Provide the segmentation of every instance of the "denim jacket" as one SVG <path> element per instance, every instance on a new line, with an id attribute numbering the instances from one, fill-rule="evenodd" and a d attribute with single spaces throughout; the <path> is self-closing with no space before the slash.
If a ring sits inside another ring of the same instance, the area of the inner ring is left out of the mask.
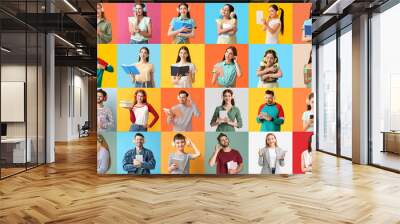
<path id="1" fill-rule="evenodd" d="M 133 160 L 136 156 L 136 148 L 127 151 L 124 156 L 123 163 L 123 169 L 129 173 L 127 174 L 136 174 L 137 169 L 141 169 L 141 170 L 139 174 L 150 174 L 150 170 L 155 168 L 156 162 L 153 155 L 152 151 L 148 149 L 144 148 L 142 149 L 143 151 L 143 161 L 141 167 L 135 167 L 133 164 Z"/>

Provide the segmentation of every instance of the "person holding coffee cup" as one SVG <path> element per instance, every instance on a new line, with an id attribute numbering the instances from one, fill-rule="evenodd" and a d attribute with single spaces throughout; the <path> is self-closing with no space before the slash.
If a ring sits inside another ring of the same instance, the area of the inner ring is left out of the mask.
<path id="1" fill-rule="evenodd" d="M 145 141 L 144 135 L 140 133 L 136 133 L 134 137 L 133 141 L 135 145 L 135 148 L 127 151 L 124 156 L 123 163 L 123 169 L 128 172 L 128 174 L 140 175 L 147 174 L 151 174 L 149 170 L 155 169 L 156 162 L 153 155 L 152 151 L 144 147 L 144 139 Z"/>

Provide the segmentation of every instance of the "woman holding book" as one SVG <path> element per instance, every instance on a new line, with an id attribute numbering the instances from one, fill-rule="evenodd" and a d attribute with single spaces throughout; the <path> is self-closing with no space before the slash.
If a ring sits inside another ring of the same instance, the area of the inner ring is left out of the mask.
<path id="1" fill-rule="evenodd" d="M 148 44 L 149 37 L 150 39 L 152 35 L 152 30 L 151 19 L 147 15 L 146 5 L 143 3 L 136 3 L 133 8 L 134 12 L 134 16 L 128 18 L 129 30 L 129 32 L 131 36 L 130 40 L 130 44 Z"/>
<path id="2" fill-rule="evenodd" d="M 147 95 L 145 91 L 141 89 L 140 89 L 136 91 L 134 95 L 135 99 L 132 106 L 127 108 L 130 112 L 130 120 L 132 124 L 131 125 L 129 131 L 133 132 L 138 131 L 147 131 L 149 127 L 150 128 L 153 127 L 159 118 L 159 116 L 155 109 L 152 106 L 152 105 L 147 102 Z M 149 116 L 150 112 L 154 117 L 150 124 L 148 124 Z"/>
<path id="3" fill-rule="evenodd" d="M 171 79 L 172 83 L 175 88 L 192 88 L 192 83 L 196 82 L 195 81 L 195 77 L 196 69 L 195 65 L 191 62 L 191 59 L 189 49 L 185 46 L 183 46 L 179 49 L 177 58 L 176 63 L 171 65 Z"/>
<path id="4" fill-rule="evenodd" d="M 259 78 L 259 81 L 257 87 L 260 88 L 279 88 L 278 79 L 282 77 L 282 72 L 278 63 L 278 57 L 276 51 L 272 49 L 270 49 L 265 52 L 263 59 L 260 63 L 260 67 L 257 69 L 256 73 Z"/>
<path id="5" fill-rule="evenodd" d="M 233 95 L 233 91 L 230 89 L 225 89 L 222 94 L 223 101 L 221 106 L 216 107 L 212 119 L 210 123 L 211 127 L 217 126 L 216 132 L 234 132 L 235 128 L 239 128 L 243 127 L 242 120 L 239 108 L 235 106 L 234 96 Z"/>
<path id="6" fill-rule="evenodd" d="M 212 78 L 211 83 L 213 86 L 217 82 L 219 87 L 223 87 L 228 88 L 236 87 L 236 79 L 241 77 L 242 75 L 240 67 L 237 61 L 237 54 L 238 56 L 237 49 L 233 46 L 229 46 L 226 50 L 223 57 L 222 61 L 221 61 L 214 65 L 214 67 L 212 71 Z"/>
<path id="7" fill-rule="evenodd" d="M 217 26 L 217 31 L 218 35 L 217 44 L 236 44 L 237 40 L 236 41 L 237 23 L 237 17 L 234 11 L 234 7 L 230 4 L 225 4 L 221 10 L 221 17 L 216 20 Z"/>
<path id="8" fill-rule="evenodd" d="M 201 154 L 197 147 L 196 146 L 190 139 L 179 133 L 174 136 L 172 144 L 175 149 L 175 152 L 171 153 L 168 158 L 168 173 L 171 174 L 189 174 L 190 168 L 190 160 L 193 160 L 199 157 Z M 188 153 L 184 151 L 185 147 L 186 146 L 192 148 L 194 151 L 194 153 Z"/>
<path id="9" fill-rule="evenodd" d="M 146 47 L 142 47 L 139 52 L 139 55 L 138 62 L 134 64 L 137 70 L 138 74 L 135 74 L 129 73 L 130 76 L 133 84 L 135 88 L 153 88 L 155 87 L 154 80 L 154 65 L 150 63 L 149 62 L 149 49 Z"/>
<path id="10" fill-rule="evenodd" d="M 190 11 L 189 7 L 187 3 L 180 3 L 178 6 L 177 10 L 178 12 L 178 16 L 173 18 L 170 23 L 168 31 L 168 36 L 173 37 L 173 44 L 189 44 L 190 42 L 190 38 L 194 37 L 195 33 L 196 25 L 195 21 L 190 16 Z"/>
<path id="11" fill-rule="evenodd" d="M 268 18 L 263 20 L 263 30 L 266 31 L 266 44 L 278 44 L 279 42 L 279 34 L 283 35 L 284 31 L 284 11 L 281 7 L 280 9 L 276 4 L 274 4 L 269 7 L 269 14 Z M 278 15 L 278 11 L 280 11 L 280 15 Z"/>
<path id="12" fill-rule="evenodd" d="M 258 159 L 258 164 L 262 167 L 261 174 L 279 174 L 280 170 L 279 169 L 285 165 L 285 157 L 286 151 L 280 148 L 278 145 L 276 137 L 273 133 L 268 133 L 266 136 L 265 145 L 266 146 L 258 150 L 259 160 Z"/>

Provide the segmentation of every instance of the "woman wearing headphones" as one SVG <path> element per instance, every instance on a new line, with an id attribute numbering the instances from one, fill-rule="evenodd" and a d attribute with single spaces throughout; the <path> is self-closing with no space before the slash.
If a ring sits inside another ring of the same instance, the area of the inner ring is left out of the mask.
<path id="1" fill-rule="evenodd" d="M 131 38 L 130 43 L 133 44 L 148 44 L 148 39 L 152 37 L 151 21 L 150 17 L 147 16 L 147 12 L 146 7 L 144 3 L 136 3 L 133 8 L 134 12 L 134 16 L 128 18 L 129 28 L 129 33 L 131 34 Z"/>
<path id="2" fill-rule="evenodd" d="M 155 87 L 154 76 L 154 65 L 150 63 L 149 62 L 149 55 L 150 53 L 148 48 L 147 47 L 143 47 L 141 48 L 140 48 L 138 61 L 135 65 L 139 72 L 139 74 L 138 75 L 130 74 L 131 79 L 133 84 L 135 88 L 153 88 Z"/>
<path id="3" fill-rule="evenodd" d="M 236 44 L 237 20 L 237 16 L 234 11 L 234 7 L 230 4 L 225 4 L 221 10 L 221 14 L 222 18 L 218 18 L 216 21 L 217 25 L 217 31 L 218 35 L 217 44 Z"/>
<path id="4" fill-rule="evenodd" d="M 184 67 L 186 66 L 190 68 L 186 74 L 171 74 L 172 82 L 173 86 L 176 88 L 192 88 L 192 83 L 196 82 L 195 81 L 196 66 L 191 62 L 191 60 L 190 53 L 188 47 L 184 46 L 183 46 L 179 48 L 177 59 L 175 64 L 172 64 L 172 66 L 177 67 Z"/>
<path id="5" fill-rule="evenodd" d="M 190 168 L 190 160 L 193 160 L 199 157 L 201 154 L 197 147 L 196 146 L 190 139 L 179 133 L 174 136 L 172 144 L 175 149 L 175 152 L 174 152 L 169 155 L 168 162 L 168 173 L 171 174 L 189 174 Z M 188 153 L 184 151 L 185 147 L 186 146 L 191 148 L 196 152 L 194 153 Z"/>
<path id="6" fill-rule="evenodd" d="M 112 38 L 112 27 L 110 22 L 105 18 L 104 11 L 102 3 L 98 3 L 97 6 L 97 44 L 106 44 L 111 42 Z"/>
<path id="7" fill-rule="evenodd" d="M 176 44 L 187 44 L 191 43 L 189 38 L 194 37 L 195 33 L 196 25 L 195 21 L 190 17 L 190 11 L 189 7 L 187 3 L 180 3 L 178 6 L 177 10 L 178 12 L 178 16 L 173 18 L 170 23 L 168 32 L 168 36 L 173 37 L 173 43 Z"/>
<path id="8" fill-rule="evenodd" d="M 132 106 L 127 108 L 130 112 L 131 127 L 130 127 L 129 131 L 135 132 L 136 131 L 147 131 L 147 129 L 153 127 L 159 118 L 159 116 L 155 109 L 152 106 L 152 105 L 147 102 L 147 95 L 145 91 L 141 89 L 140 89 L 135 92 L 135 99 Z M 148 124 L 149 117 L 149 113 L 151 113 L 154 117 L 150 124 Z"/>
<path id="9" fill-rule="evenodd" d="M 222 105 L 217 107 L 214 112 L 212 119 L 210 123 L 211 127 L 217 126 L 216 132 L 234 132 L 236 127 L 237 128 L 241 128 L 243 124 L 242 125 L 242 120 L 239 108 L 235 106 L 234 96 L 233 95 L 233 91 L 230 89 L 225 89 L 222 94 L 223 99 L 222 104 Z"/>
<path id="10" fill-rule="evenodd" d="M 265 52 L 264 56 L 263 61 L 260 62 L 260 66 L 257 70 L 256 73 L 259 78 L 259 81 L 257 87 L 260 88 L 277 88 L 279 87 L 278 83 L 278 79 L 282 77 L 282 72 L 278 63 L 278 59 L 276 51 L 272 49 L 270 49 Z"/>
<path id="11" fill-rule="evenodd" d="M 263 22 L 263 30 L 266 31 L 266 44 L 278 44 L 279 40 L 279 34 L 283 35 L 284 31 L 284 11 L 283 9 L 278 7 L 278 6 L 274 4 L 269 7 L 269 14 L 268 19 L 264 19 Z M 278 13 L 279 9 L 281 11 L 279 16 L 278 17 Z"/>

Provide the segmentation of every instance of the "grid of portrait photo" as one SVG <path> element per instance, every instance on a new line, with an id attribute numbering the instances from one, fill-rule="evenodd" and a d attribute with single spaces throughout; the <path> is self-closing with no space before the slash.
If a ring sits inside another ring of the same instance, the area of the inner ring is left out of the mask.
<path id="1" fill-rule="evenodd" d="M 106 3 L 97 5 L 97 174 L 123 174 L 138 175 L 161 174 L 205 174 L 224 175 L 247 174 L 292 174 L 311 173 L 314 147 L 314 95 L 312 91 L 312 70 L 311 49 L 312 33 L 310 12 L 312 4 L 300 3 Z"/>

